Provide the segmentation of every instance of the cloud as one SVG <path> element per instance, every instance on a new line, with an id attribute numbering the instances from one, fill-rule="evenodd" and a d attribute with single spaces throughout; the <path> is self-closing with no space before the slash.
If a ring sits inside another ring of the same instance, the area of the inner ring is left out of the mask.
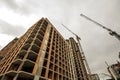
<path id="1" fill-rule="evenodd" d="M 0 6 L 4 6 L 20 14 L 24 14 L 23 15 L 27 14 L 27 15 L 32 13 L 33 6 L 30 4 L 31 3 L 27 1 L 27 2 L 24 0 L 25 1 L 19 0 L 8 0 L 10 1 L 6 0 L 1 0 Z"/>
<path id="2" fill-rule="evenodd" d="M 16 37 L 14 36 L 13 36 L 6 34 L 0 33 L 0 46 L 4 47 L 5 46 Z"/>
<path id="3" fill-rule="evenodd" d="M 2 47 L 0 44 L 0 49 L 1 51 Z"/>
<path id="4" fill-rule="evenodd" d="M 21 26 L 15 26 L 8 23 L 2 20 L 0 20 L 0 33 L 6 34 L 14 36 L 20 36 L 24 31 L 25 33 L 25 28 L 24 28 Z"/>

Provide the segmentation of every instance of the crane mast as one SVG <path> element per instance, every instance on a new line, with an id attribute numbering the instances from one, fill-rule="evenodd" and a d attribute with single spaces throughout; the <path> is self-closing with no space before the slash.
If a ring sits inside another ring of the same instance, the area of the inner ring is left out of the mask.
<path id="1" fill-rule="evenodd" d="M 87 61 L 87 60 L 82 49 L 80 42 L 81 38 L 76 34 L 73 32 L 63 24 L 61 25 L 64 27 L 70 32 L 74 35 L 75 35 L 76 39 L 77 40 L 80 51 L 82 54 L 82 59 L 86 67 L 89 74 L 91 75 L 92 74 L 88 64 Z M 91 80 L 92 80 L 91 76 L 90 79 Z"/>
<path id="2" fill-rule="evenodd" d="M 101 24 L 95 21 L 88 17 L 83 14 L 81 14 L 79 15 L 94 23 L 99 26 L 108 31 L 111 36 L 115 36 L 120 42 L 120 35 L 114 31 L 113 31 L 105 26 L 104 26 Z"/>

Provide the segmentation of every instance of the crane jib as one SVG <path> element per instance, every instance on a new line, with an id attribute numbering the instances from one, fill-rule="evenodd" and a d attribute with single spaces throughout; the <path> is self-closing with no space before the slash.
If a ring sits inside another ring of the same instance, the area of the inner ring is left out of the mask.
<path id="1" fill-rule="evenodd" d="M 116 37 L 120 42 L 120 35 L 114 31 L 113 31 L 110 29 L 97 22 L 86 16 L 82 14 L 79 15 L 90 21 L 98 25 L 104 29 L 110 32 L 109 33 L 109 34 Z"/>

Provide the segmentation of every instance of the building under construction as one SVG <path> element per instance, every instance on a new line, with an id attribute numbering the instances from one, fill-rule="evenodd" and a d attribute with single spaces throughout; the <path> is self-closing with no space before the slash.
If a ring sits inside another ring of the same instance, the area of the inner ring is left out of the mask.
<path id="1" fill-rule="evenodd" d="M 7 55 L 8 51 L 10 51 L 10 50 L 15 43 L 17 42 L 18 38 L 13 39 L 8 45 L 6 45 L 0 52 L 0 60 Z"/>
<path id="2" fill-rule="evenodd" d="M 112 79 L 115 80 L 120 80 L 120 62 L 118 62 L 118 63 L 107 66 L 109 67 L 107 68 L 109 73 L 110 73 Z"/>
<path id="3" fill-rule="evenodd" d="M 74 39 L 72 38 L 65 40 L 62 36 L 55 28 L 46 18 L 43 18 L 41 19 L 31 27 L 29 29 L 24 35 L 19 38 L 16 38 L 12 41 L 4 48 L 0 51 L 1 60 L 0 63 L 0 80 L 88 80 L 88 77 L 86 69 L 84 63 L 82 59 L 81 53 L 78 45 Z"/>

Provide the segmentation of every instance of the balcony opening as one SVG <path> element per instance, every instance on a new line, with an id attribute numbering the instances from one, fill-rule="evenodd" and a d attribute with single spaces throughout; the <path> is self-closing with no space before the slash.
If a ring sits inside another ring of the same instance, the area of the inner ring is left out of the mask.
<path id="1" fill-rule="evenodd" d="M 13 80 L 15 76 L 17 73 L 15 72 L 9 72 L 6 74 L 5 75 L 2 80 Z M 0 78 L 0 80 L 1 80 L 1 79 Z"/>
<path id="2" fill-rule="evenodd" d="M 54 73 L 54 80 L 58 80 L 58 74 L 56 73 Z"/>
<path id="3" fill-rule="evenodd" d="M 44 33 L 46 31 L 45 28 L 42 27 L 41 29 Z"/>
<path id="4" fill-rule="evenodd" d="M 63 70 L 63 75 L 65 75 L 65 70 Z"/>
<path id="5" fill-rule="evenodd" d="M 50 60 L 53 64 L 54 62 L 54 56 L 51 56 Z"/>
<path id="6" fill-rule="evenodd" d="M 49 39 L 47 46 L 50 47 L 50 41 Z"/>
<path id="7" fill-rule="evenodd" d="M 35 34 L 34 33 L 30 33 L 32 34 L 28 37 L 30 38 L 34 38 L 35 36 Z"/>
<path id="8" fill-rule="evenodd" d="M 37 58 L 37 54 L 31 51 L 28 53 L 27 59 L 31 60 L 31 61 L 35 62 Z"/>
<path id="9" fill-rule="evenodd" d="M 54 68 L 55 71 L 58 72 L 58 66 L 55 65 Z"/>
<path id="10" fill-rule="evenodd" d="M 49 69 L 53 70 L 54 66 L 53 67 L 53 63 L 50 63 L 49 65 Z"/>
<path id="11" fill-rule="evenodd" d="M 26 43 L 31 44 L 33 40 L 33 38 L 29 38 L 26 42 Z"/>
<path id="12" fill-rule="evenodd" d="M 55 54 L 55 58 L 58 59 L 58 54 Z"/>
<path id="13" fill-rule="evenodd" d="M 54 51 L 52 49 L 51 54 L 53 57 L 54 55 Z"/>
<path id="14" fill-rule="evenodd" d="M 46 67 L 47 67 L 47 60 L 45 58 L 44 61 L 43 66 Z"/>
<path id="15" fill-rule="evenodd" d="M 35 28 L 33 31 L 34 35 L 35 34 L 37 33 L 37 29 Z"/>
<path id="16" fill-rule="evenodd" d="M 62 75 L 59 75 L 59 80 L 62 80 Z M 69 79 L 68 78 L 68 80 L 69 80 Z"/>
<path id="17" fill-rule="evenodd" d="M 17 60 L 13 62 L 10 67 L 9 70 L 10 72 L 12 70 L 17 71 L 19 67 L 22 62 L 21 60 Z"/>
<path id="18" fill-rule="evenodd" d="M 49 52 L 49 47 L 47 47 L 46 52 Z"/>
<path id="19" fill-rule="evenodd" d="M 17 80 L 34 80 L 34 76 L 32 74 L 25 72 L 20 72 L 17 78 Z"/>
<path id="20" fill-rule="evenodd" d="M 33 47 L 30 49 L 36 53 L 39 53 L 39 49 L 41 49 L 36 45 L 35 44 L 31 46 Z"/>
<path id="21" fill-rule="evenodd" d="M 63 69 L 59 68 L 59 73 L 62 74 L 62 70 Z"/>
<path id="22" fill-rule="evenodd" d="M 41 29 L 39 32 L 39 35 L 40 33 L 43 37 L 44 35 L 45 31 L 44 33 Z"/>
<path id="23" fill-rule="evenodd" d="M 46 68 L 43 67 L 42 70 L 41 76 L 45 77 L 46 72 Z"/>
<path id="24" fill-rule="evenodd" d="M 24 65 L 23 65 L 21 70 L 27 72 L 32 73 L 34 67 L 34 63 L 27 60 L 27 61 L 24 62 Z"/>
<path id="25" fill-rule="evenodd" d="M 48 78 L 51 79 L 52 79 L 52 74 L 54 73 L 50 70 L 49 69 Z"/>
<path id="26" fill-rule="evenodd" d="M 5 80 L 13 80 L 14 77 L 9 76 L 5 76 L 4 79 Z"/>
<path id="27" fill-rule="evenodd" d="M 40 47 L 41 43 L 41 42 L 37 37 L 34 42 L 34 44 L 35 44 Z"/>
<path id="28" fill-rule="evenodd" d="M 28 49 L 30 46 L 30 44 L 26 43 L 28 44 L 26 44 L 21 48 L 24 50 L 28 50 Z"/>
<path id="29" fill-rule="evenodd" d="M 63 80 L 66 80 L 65 76 L 64 78 L 63 76 Z"/>
<path id="30" fill-rule="evenodd" d="M 58 65 L 58 61 L 59 60 L 55 59 L 55 64 Z"/>
<path id="31" fill-rule="evenodd" d="M 45 55 L 45 59 L 48 59 L 48 52 L 46 52 Z"/>
<path id="32" fill-rule="evenodd" d="M 38 34 L 37 37 L 41 42 L 43 40 L 43 36 L 40 34 Z"/>
<path id="33" fill-rule="evenodd" d="M 27 52 L 26 50 L 21 50 L 17 56 L 16 59 L 23 59 Z"/>

